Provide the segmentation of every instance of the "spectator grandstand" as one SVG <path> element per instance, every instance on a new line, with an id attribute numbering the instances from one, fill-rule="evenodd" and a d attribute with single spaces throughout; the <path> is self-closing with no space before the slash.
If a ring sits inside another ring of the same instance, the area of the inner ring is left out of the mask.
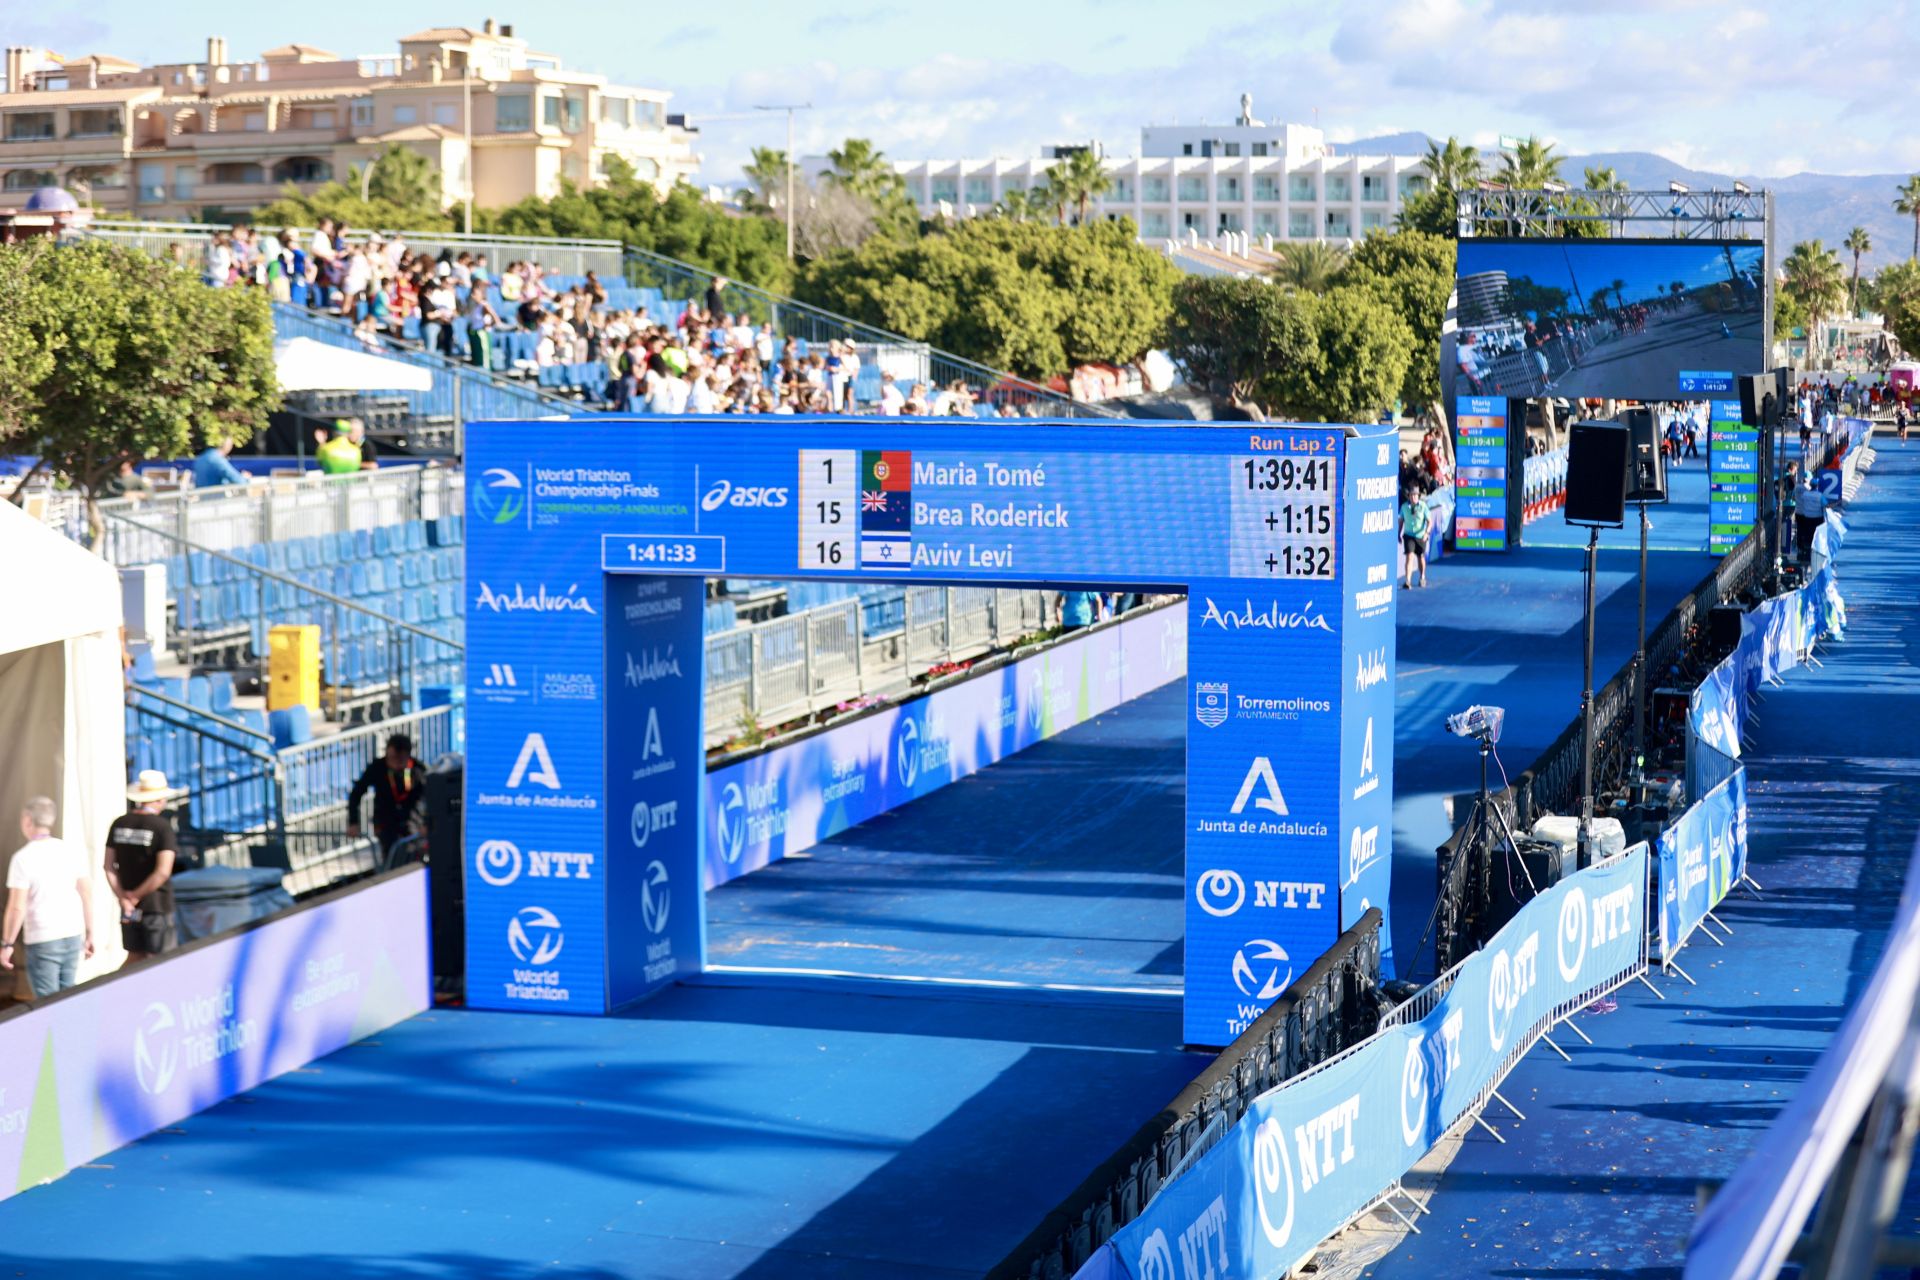
<path id="1" fill-rule="evenodd" d="M 608 241 L 553 241 L 416 232 L 354 232 L 325 222 L 318 229 L 288 228 L 272 233 L 184 224 L 100 224 L 87 234 L 135 245 L 200 269 L 219 284 L 266 287 L 276 302 L 276 327 L 282 336 L 308 336 L 477 369 L 494 388 L 508 378 L 528 381 L 545 394 L 494 413 L 488 403 L 453 408 L 436 382 L 433 417 L 449 420 L 571 411 L 567 404 L 632 412 L 855 412 L 911 415 L 1115 417 L 1116 412 L 801 302 L 732 281 L 678 259 Z M 340 329 L 304 327 L 298 316 L 331 317 Z M 450 392 L 473 384 L 449 377 Z"/>

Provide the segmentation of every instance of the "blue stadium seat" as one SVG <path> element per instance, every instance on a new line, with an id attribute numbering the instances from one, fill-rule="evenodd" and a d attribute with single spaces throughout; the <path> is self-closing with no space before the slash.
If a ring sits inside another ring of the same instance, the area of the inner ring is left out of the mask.
<path id="1" fill-rule="evenodd" d="M 276 750 L 306 742 L 312 739 L 311 718 L 308 708 L 303 705 L 297 705 L 276 710 L 270 713 L 271 732 Z"/>
<path id="2" fill-rule="evenodd" d="M 210 709 L 215 713 L 229 718 L 233 708 L 234 692 L 234 680 L 231 672 L 217 671 L 209 674 Z"/>

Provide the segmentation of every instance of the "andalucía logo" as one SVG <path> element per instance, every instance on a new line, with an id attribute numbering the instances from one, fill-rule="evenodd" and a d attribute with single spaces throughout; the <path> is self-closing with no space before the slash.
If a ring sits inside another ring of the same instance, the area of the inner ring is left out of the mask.
<path id="1" fill-rule="evenodd" d="M 482 517 L 494 524 L 508 524 L 525 511 L 525 495 L 521 479 L 511 471 L 501 468 L 493 468 L 484 472 L 481 483 L 473 489 L 473 506 Z"/>
<path id="2" fill-rule="evenodd" d="M 1262 610 L 1256 610 L 1249 598 L 1237 611 L 1230 606 L 1223 612 L 1209 596 L 1201 625 L 1211 625 L 1227 631 L 1255 629 L 1269 630 L 1313 629 L 1330 632 L 1334 629 L 1312 601 L 1305 601 L 1298 610 L 1282 610 L 1277 601 Z"/>
<path id="3" fill-rule="evenodd" d="M 574 594 L 579 590 L 577 584 L 569 584 L 564 593 L 557 595 L 549 593 L 544 583 L 537 585 L 534 593 L 528 595 L 521 584 L 514 583 L 511 594 L 496 591 L 483 580 L 474 606 L 498 613 L 581 613 L 597 616 L 597 612 L 588 598 Z"/>

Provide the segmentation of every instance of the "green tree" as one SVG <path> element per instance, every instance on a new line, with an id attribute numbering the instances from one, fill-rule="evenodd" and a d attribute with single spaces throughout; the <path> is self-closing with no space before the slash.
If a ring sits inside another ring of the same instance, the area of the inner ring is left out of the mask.
<path id="1" fill-rule="evenodd" d="M 1098 154 L 1091 147 L 1072 151 L 1055 163 L 1048 175 L 1048 186 L 1059 204 L 1063 221 L 1065 208 L 1071 207 L 1075 212 L 1076 221 L 1083 226 L 1088 220 L 1092 203 L 1112 189 L 1112 179 Z"/>
<path id="2" fill-rule="evenodd" d="M 1046 185 L 1042 185 L 1034 189 L 1011 188 L 1005 191 L 1001 199 L 994 209 L 996 215 L 1014 222 L 1021 223 L 1042 220 L 1048 215 L 1050 209 Z"/>
<path id="3" fill-rule="evenodd" d="M 1501 155 L 1495 179 L 1507 187 L 1518 189 L 1540 189 L 1550 182 L 1559 182 L 1564 157 L 1555 155 L 1553 146 L 1530 134 Z"/>
<path id="4" fill-rule="evenodd" d="M 1913 250 L 1909 260 L 1920 260 L 1920 174 L 1914 174 L 1897 190 L 1894 205 L 1896 212 L 1912 217 L 1914 224 Z"/>
<path id="5" fill-rule="evenodd" d="M 1088 362 L 1125 363 L 1137 359 L 1160 339 L 1171 311 L 1172 288 L 1180 274 L 1164 257 L 1137 243 L 1130 221 L 1098 221 L 1078 228 L 1021 223 L 1004 218 L 976 218 L 906 241 L 876 236 L 854 251 L 827 255 L 805 265 L 795 289 L 797 297 L 1028 378 L 1046 379 Z"/>
<path id="6" fill-rule="evenodd" d="M 820 176 L 879 204 L 896 196 L 904 198 L 904 183 L 884 154 L 867 139 L 850 137 L 838 148 L 830 150 L 827 155 L 829 166 Z"/>
<path id="7" fill-rule="evenodd" d="M 393 144 L 367 163 L 372 168 L 369 174 L 364 166 L 349 167 L 345 185 L 356 191 L 364 189 L 371 201 L 379 201 L 405 208 L 442 208 L 443 183 L 440 171 L 427 157 L 402 145 Z"/>
<path id="8" fill-rule="evenodd" d="M 1373 232 L 1355 246 L 1336 283 L 1370 289 L 1393 309 L 1408 329 L 1412 342 L 1412 353 L 1398 398 L 1413 412 L 1425 412 L 1437 420 L 1441 413 L 1439 367 L 1441 329 L 1456 275 L 1456 243 L 1444 236 L 1404 230 L 1391 233 Z"/>
<path id="9" fill-rule="evenodd" d="M 86 494 L 96 534 L 99 519 L 93 498 L 123 461 L 184 456 L 201 441 L 225 437 L 241 443 L 262 427 L 280 400 L 273 365 L 270 309 L 262 290 L 208 288 L 186 271 L 135 250 L 92 240 L 67 247 L 36 240 L 0 249 L 0 363 L 26 380 L 0 391 L 0 447 L 40 457 L 35 469 L 51 469 Z M 44 352 L 42 360 L 18 360 L 11 354 L 26 348 Z"/>
<path id="10" fill-rule="evenodd" d="M 1845 276 L 1838 257 L 1818 239 L 1797 243 L 1782 264 L 1782 288 L 1806 314 L 1810 357 L 1817 342 L 1817 332 L 1822 320 L 1840 309 L 1846 295 Z"/>
<path id="11" fill-rule="evenodd" d="M 1325 240 L 1283 242 L 1275 248 L 1277 260 L 1268 270 L 1268 275 L 1274 282 L 1317 294 L 1324 293 L 1331 288 L 1348 261 L 1348 251 Z"/>
<path id="12" fill-rule="evenodd" d="M 617 157 L 609 157 L 607 182 L 585 190 L 563 182 L 560 193 L 549 198 L 530 197 L 503 210 L 478 211 L 475 230 L 524 236 L 607 238 L 674 257 L 741 282 L 780 292 L 788 292 L 793 278 L 786 256 L 783 224 L 773 218 L 738 215 L 710 201 L 686 184 L 677 184 L 663 195 L 650 182 L 638 181 L 631 167 Z"/>
<path id="13" fill-rule="evenodd" d="M 1906 352 L 1920 351 L 1920 262 L 1911 260 L 1905 264 L 1897 263 L 1883 268 L 1872 281 L 1876 307 L 1885 318 L 1887 325 Z M 1786 290 L 1776 290 L 1776 301 L 1785 296 Z M 1786 331 L 1776 327 L 1776 335 L 1783 337 Z M 1776 307 L 1776 326 L 1779 312 Z"/>
<path id="14" fill-rule="evenodd" d="M 1396 224 L 1403 230 L 1415 230 L 1448 238 L 1458 238 L 1458 193 L 1477 187 L 1485 175 L 1485 165 L 1477 149 L 1450 136 L 1443 144 L 1429 140 L 1427 150 L 1420 163 L 1429 184 L 1429 190 L 1403 202 Z"/>
<path id="15" fill-rule="evenodd" d="M 1313 298 L 1251 278 L 1187 276 L 1174 287 L 1172 320 L 1167 335 L 1168 354 L 1180 365 L 1190 383 L 1218 399 L 1244 407 L 1256 406 L 1266 415 L 1278 407 L 1287 371 L 1316 362 L 1318 353 L 1312 317 Z"/>
<path id="16" fill-rule="evenodd" d="M 1844 241 L 1845 248 L 1852 253 L 1853 265 L 1849 311 L 1857 315 L 1859 311 L 1860 301 L 1860 258 L 1873 249 L 1870 233 L 1863 227 L 1856 226 L 1850 230 Z"/>
<path id="17" fill-rule="evenodd" d="M 1413 356 L 1413 338 L 1402 319 L 1371 290 L 1351 286 L 1336 288 L 1314 299 L 1311 315 L 1316 351 L 1312 364 L 1293 367 L 1282 380 L 1284 405 L 1294 414 L 1306 420 L 1357 423 L 1375 422 L 1383 411 L 1390 410 L 1405 381 L 1408 366 Z"/>
<path id="18" fill-rule="evenodd" d="M 743 172 L 751 185 L 748 202 L 749 207 L 761 212 L 779 213 L 787 200 L 787 185 L 790 171 L 794 168 L 783 149 L 754 147 L 748 164 L 743 167 Z"/>

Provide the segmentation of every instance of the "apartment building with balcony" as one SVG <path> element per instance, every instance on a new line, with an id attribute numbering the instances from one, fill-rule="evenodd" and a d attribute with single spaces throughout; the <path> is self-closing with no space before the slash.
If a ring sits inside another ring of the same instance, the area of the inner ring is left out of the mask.
<path id="1" fill-rule="evenodd" d="M 66 186 L 100 212 L 170 220 L 236 220 L 277 198 L 288 183 L 307 193 L 398 144 L 425 156 L 439 170 L 442 204 L 453 205 L 471 192 L 477 206 L 494 207 L 557 193 L 563 179 L 585 187 L 605 178 L 610 157 L 622 157 L 663 190 L 699 168 L 691 131 L 667 112 L 667 91 L 610 84 L 604 76 L 569 70 L 489 18 L 481 28 L 439 27 L 400 38 L 396 54 L 347 58 L 311 45 L 289 43 L 248 61 L 230 61 L 223 38 L 210 38 L 204 61 L 143 66 L 103 54 L 69 59 L 45 49 L 7 48 L 0 104 L 0 207 L 17 207 L 41 186 Z"/>
<path id="2" fill-rule="evenodd" d="M 1132 218 L 1143 241 L 1210 239 L 1245 232 L 1253 239 L 1355 241 L 1373 229 L 1390 229 L 1404 200 L 1428 190 L 1428 178 L 1417 157 L 1344 155 L 1326 141 L 1321 129 L 1301 124 L 1269 124 L 1252 118 L 1250 96 L 1242 95 L 1240 116 L 1231 125 L 1149 126 L 1143 128 L 1139 156 L 1102 158 L 1113 187 L 1094 205 L 1095 216 Z M 1076 148 L 1060 147 L 1044 158 L 906 161 L 895 166 L 923 216 L 975 217 L 990 212 L 1011 191 L 1041 188 L 1054 164 Z"/>

